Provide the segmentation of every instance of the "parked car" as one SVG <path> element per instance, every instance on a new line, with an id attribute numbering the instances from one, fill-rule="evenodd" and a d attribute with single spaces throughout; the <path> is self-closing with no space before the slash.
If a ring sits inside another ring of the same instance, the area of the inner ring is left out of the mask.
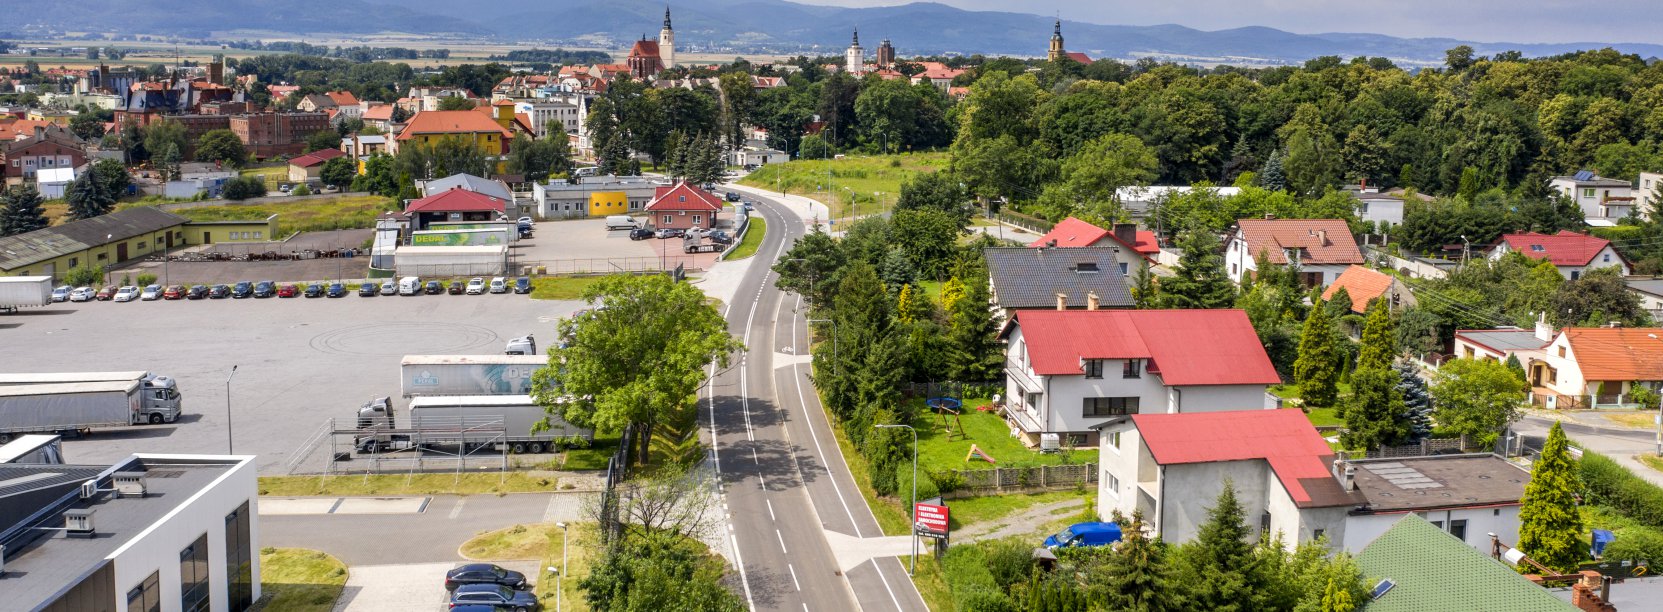
<path id="1" fill-rule="evenodd" d="M 247 281 L 243 281 L 235 284 L 232 289 L 231 298 L 238 299 L 252 297 L 254 288 L 253 283 Z"/>
<path id="2" fill-rule="evenodd" d="M 509 290 L 506 279 L 502 277 L 493 277 L 490 282 L 489 287 L 489 291 L 494 294 L 507 293 Z"/>
<path id="3" fill-rule="evenodd" d="M 445 587 L 447 591 L 454 591 L 463 585 L 484 584 L 505 586 L 514 589 L 523 590 L 529 587 L 524 573 L 506 569 L 491 563 L 471 563 L 449 570 L 445 577 Z"/>
<path id="4" fill-rule="evenodd" d="M 357 294 L 361 297 L 374 297 L 377 293 L 379 287 L 374 283 L 366 282 L 361 284 Z"/>
<path id="5" fill-rule="evenodd" d="M 68 301 L 73 302 L 81 302 L 92 301 L 96 295 L 96 291 L 91 287 L 78 287 L 69 293 Z"/>
<path id="6" fill-rule="evenodd" d="M 391 280 L 386 280 L 379 287 L 379 294 L 385 296 L 396 295 L 398 292 L 398 286 L 396 282 Z"/>
<path id="7" fill-rule="evenodd" d="M 145 301 L 152 301 L 161 299 L 163 288 L 159 285 L 152 284 L 144 287 L 140 295 L 140 300 Z"/>
<path id="8" fill-rule="evenodd" d="M 348 293 L 343 283 L 331 283 L 327 290 L 327 297 L 332 298 L 338 298 L 343 297 Z"/>
<path id="9" fill-rule="evenodd" d="M 187 292 L 186 297 L 191 300 L 198 300 L 205 299 L 209 297 L 210 290 L 208 286 L 199 284 L 190 287 Z"/>
<path id="10" fill-rule="evenodd" d="M 629 238 L 632 240 L 643 240 L 655 237 L 654 230 L 643 228 L 630 229 Z"/>
<path id="11" fill-rule="evenodd" d="M 709 233 L 708 238 L 716 243 L 727 244 L 732 242 L 732 237 L 728 235 L 725 231 L 719 230 L 714 230 Z"/>
<path id="12" fill-rule="evenodd" d="M 277 290 L 275 282 L 270 281 L 262 281 L 255 284 L 253 294 L 255 298 L 269 298 L 275 296 Z"/>
<path id="13" fill-rule="evenodd" d="M 95 300 L 102 301 L 111 301 L 118 290 L 118 286 L 111 285 L 101 288 L 95 295 Z"/>
<path id="14" fill-rule="evenodd" d="M 174 300 L 183 299 L 188 291 L 184 285 L 170 285 L 163 291 L 163 300 Z"/>
<path id="15" fill-rule="evenodd" d="M 528 294 L 532 292 L 531 278 L 522 276 L 515 279 L 513 290 L 514 294 Z"/>
<path id="16" fill-rule="evenodd" d="M 310 283 L 305 289 L 304 296 L 308 298 L 314 298 L 323 297 L 325 293 L 325 286 L 320 283 Z"/>
<path id="17" fill-rule="evenodd" d="M 425 293 L 429 295 L 435 295 L 444 293 L 444 286 L 442 282 L 437 280 L 430 280 L 425 285 Z"/>
<path id="18" fill-rule="evenodd" d="M 222 284 L 217 284 L 211 287 L 210 286 L 208 297 L 211 299 L 224 299 L 230 297 L 231 293 L 231 289 L 229 286 Z"/>
<path id="19" fill-rule="evenodd" d="M 464 294 L 465 288 L 463 281 L 459 280 L 452 280 L 448 286 L 448 293 L 451 295 L 457 295 Z"/>
<path id="20" fill-rule="evenodd" d="M 484 293 L 486 289 L 486 282 L 484 278 L 476 277 L 469 280 L 465 291 L 467 295 L 478 295 Z"/>
<path id="21" fill-rule="evenodd" d="M 300 290 L 296 284 L 286 283 L 278 287 L 277 292 L 277 296 L 280 298 L 293 298 L 300 294 Z"/>
<path id="22" fill-rule="evenodd" d="M 453 592 L 450 603 L 452 607 L 471 604 L 481 604 L 493 606 L 500 610 L 512 610 L 516 612 L 540 612 L 542 606 L 533 593 L 494 584 L 471 584 L 460 586 Z"/>
<path id="23" fill-rule="evenodd" d="M 1060 532 L 1046 538 L 1043 544 L 1046 548 L 1108 546 L 1121 539 L 1121 531 L 1118 524 L 1110 522 L 1084 522 L 1071 525 Z"/>
<path id="24" fill-rule="evenodd" d="M 134 286 L 124 286 L 119 288 L 113 297 L 113 301 L 118 302 L 128 302 L 132 301 L 138 297 L 140 291 L 138 287 Z"/>
<path id="25" fill-rule="evenodd" d="M 68 300 L 73 290 L 69 285 L 63 285 L 53 289 L 51 296 L 53 302 L 63 302 Z"/>
<path id="26" fill-rule="evenodd" d="M 685 231 L 681 229 L 671 228 L 660 228 L 655 233 L 655 237 L 659 239 L 663 239 L 683 237 L 685 235 Z"/>

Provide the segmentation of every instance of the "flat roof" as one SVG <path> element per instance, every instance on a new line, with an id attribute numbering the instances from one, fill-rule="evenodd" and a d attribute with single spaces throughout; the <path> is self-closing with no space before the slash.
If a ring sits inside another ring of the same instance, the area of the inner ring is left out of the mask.
<path id="1" fill-rule="evenodd" d="M 1454 507 L 1477 507 L 1519 504 L 1530 476 L 1527 471 L 1497 456 L 1468 454 L 1391 459 L 1356 460 L 1350 463 L 1356 467 L 1354 484 L 1367 499 L 1366 509 L 1373 512 L 1414 511 Z"/>
<path id="2" fill-rule="evenodd" d="M 109 556 L 199 493 L 247 458 L 215 456 L 172 456 L 136 455 L 114 466 L 29 465 L 0 465 L 0 484 L 12 478 L 40 474 L 59 474 L 48 478 L 66 495 L 75 496 L 82 481 L 98 477 L 101 489 L 111 488 L 110 477 L 117 472 L 146 472 L 146 497 L 118 497 L 105 491 L 90 501 L 78 500 L 54 511 L 40 526 L 61 527 L 65 510 L 92 510 L 97 538 L 69 537 L 62 531 L 50 532 L 16 549 L 7 549 L 5 572 L 0 578 L 0 592 L 4 592 L 10 608 L 33 609 L 51 602 L 102 566 Z M 15 527 L 27 528 L 26 516 L 47 507 L 60 496 L 42 481 L 33 490 L 43 494 L 24 501 L 25 494 L 0 486 L 0 530 L 0 536 L 7 536 Z M 17 494 L 18 500 L 4 499 Z"/>
<path id="3" fill-rule="evenodd" d="M 1458 330 L 1455 335 L 1494 350 L 1505 351 L 1528 350 L 1542 349 L 1551 341 L 1545 341 L 1535 336 L 1534 330 L 1512 329 L 1514 330 Z"/>
<path id="4" fill-rule="evenodd" d="M 5 386 L 0 386 L 0 397 L 7 397 L 77 393 L 108 392 L 128 392 L 138 387 L 142 383 L 136 379 L 128 380 L 96 381 L 65 383 L 35 384 L 25 384 Z"/>

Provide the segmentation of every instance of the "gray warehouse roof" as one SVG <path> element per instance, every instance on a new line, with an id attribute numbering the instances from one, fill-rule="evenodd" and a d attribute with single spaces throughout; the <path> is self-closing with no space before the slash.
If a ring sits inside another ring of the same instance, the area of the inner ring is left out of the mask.
<path id="1" fill-rule="evenodd" d="M 8 237 L 0 238 L 0 270 L 11 270 L 64 255 L 154 232 L 186 223 L 187 219 L 152 207 L 136 207 L 88 219 L 73 221 L 57 226 Z"/>
<path id="2" fill-rule="evenodd" d="M 998 306 L 1005 308 L 1055 308 L 1058 293 L 1067 295 L 1071 307 L 1085 307 L 1088 293 L 1096 293 L 1102 308 L 1129 308 L 1135 305 L 1125 276 L 1120 273 L 1114 247 L 1057 248 L 1043 249 L 1019 248 L 984 248 Z"/>

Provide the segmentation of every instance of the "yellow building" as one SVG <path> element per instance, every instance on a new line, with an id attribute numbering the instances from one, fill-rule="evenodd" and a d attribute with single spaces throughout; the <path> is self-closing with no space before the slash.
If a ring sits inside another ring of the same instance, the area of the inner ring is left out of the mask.
<path id="1" fill-rule="evenodd" d="M 606 192 L 594 192 L 590 194 L 588 205 L 589 217 L 603 217 L 611 215 L 624 215 L 630 213 L 630 202 L 627 193 L 622 191 L 610 191 Z"/>
<path id="2" fill-rule="evenodd" d="M 48 109 L 31 109 L 26 116 L 27 120 L 46 122 L 61 126 L 68 127 L 72 118 L 77 114 L 71 111 Z"/>
<path id="3" fill-rule="evenodd" d="M 488 114 L 472 110 L 453 111 L 425 111 L 416 113 L 395 140 L 399 148 L 413 145 L 430 147 L 445 139 L 464 139 L 474 142 L 486 156 L 495 157 L 505 155 L 508 151 L 508 144 L 512 137 L 512 132 Z"/>
<path id="4" fill-rule="evenodd" d="M 190 244 L 201 245 L 232 242 L 260 242 L 280 240 L 284 238 L 278 235 L 278 214 L 273 214 L 263 220 L 189 221 L 185 226 L 186 234 Z"/>
<path id="5" fill-rule="evenodd" d="M 37 275 L 60 276 L 71 269 L 82 266 L 112 266 L 186 244 L 185 218 L 151 207 L 138 207 L 84 220 L 74 221 L 57 226 L 0 239 L 0 274 L 11 276 Z"/>

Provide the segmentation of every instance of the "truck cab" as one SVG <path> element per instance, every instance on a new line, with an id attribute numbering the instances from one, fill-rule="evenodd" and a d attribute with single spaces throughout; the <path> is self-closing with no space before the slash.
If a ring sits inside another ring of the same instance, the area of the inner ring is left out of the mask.
<path id="1" fill-rule="evenodd" d="M 387 447 L 394 441 L 392 435 L 379 432 L 392 429 L 397 425 L 394 410 L 389 396 L 380 396 L 366 402 L 358 409 L 356 428 L 366 434 L 354 437 L 354 446 L 361 452 L 369 452 Z"/>
<path id="2" fill-rule="evenodd" d="M 182 413 L 182 396 L 178 389 L 176 380 L 170 377 L 147 374 L 141 392 L 141 403 L 139 412 L 135 413 L 135 423 L 159 424 L 165 422 L 175 422 Z"/>

